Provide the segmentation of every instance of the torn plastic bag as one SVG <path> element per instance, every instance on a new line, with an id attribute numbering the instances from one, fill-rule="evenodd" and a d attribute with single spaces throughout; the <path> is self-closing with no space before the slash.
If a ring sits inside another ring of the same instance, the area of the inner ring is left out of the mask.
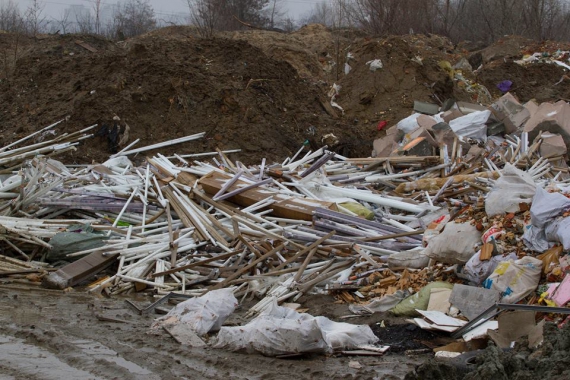
<path id="1" fill-rule="evenodd" d="M 379 69 L 381 69 L 383 68 L 383 64 L 381 60 L 379 59 L 376 59 L 366 62 L 366 65 L 370 65 L 369 66 L 370 71 L 374 72 Z"/>
<path id="2" fill-rule="evenodd" d="M 486 109 L 485 111 L 476 111 L 452 120 L 449 123 L 451 128 L 458 136 L 477 140 L 486 141 L 487 139 L 487 128 L 486 123 L 492 112 Z"/>
<path id="3" fill-rule="evenodd" d="M 315 317 L 324 339 L 327 344 L 333 351 L 337 350 L 352 349 L 377 342 L 378 338 L 374 334 L 368 325 L 354 325 L 349 323 L 339 322 L 335 322 L 323 316 Z"/>
<path id="4" fill-rule="evenodd" d="M 424 253 L 429 257 L 440 262 L 448 264 L 465 264 L 478 249 L 478 247 L 481 243 L 481 232 L 477 230 L 476 226 L 469 223 L 462 223 L 448 222 L 441 233 L 431 239 Z"/>
<path id="5" fill-rule="evenodd" d="M 536 192 L 536 186 L 531 175 L 518 169 L 511 164 L 507 163 L 502 171 L 502 176 L 496 180 L 492 188 L 486 197 L 485 206 L 485 211 L 489 217 L 509 212 L 516 212 L 520 210 L 519 203 L 530 203 Z"/>
<path id="6" fill-rule="evenodd" d="M 558 218 L 547 225 L 545 230 L 546 240 L 550 242 L 557 242 L 563 245 L 565 251 L 570 250 L 570 217 L 565 218 Z"/>
<path id="7" fill-rule="evenodd" d="M 420 249 L 418 250 L 413 250 L 403 251 L 392 254 L 388 257 L 388 265 L 391 270 L 398 270 L 407 268 L 414 269 L 422 269 L 428 266 L 429 260 L 430 259 L 426 254 L 425 256 L 424 250 Z"/>
<path id="8" fill-rule="evenodd" d="M 494 256 L 489 260 L 482 261 L 479 259 L 480 255 L 480 250 L 471 257 L 471 258 L 461 269 L 456 271 L 457 276 L 470 282 L 478 286 L 482 284 L 484 280 L 488 278 L 492 273 L 500 262 L 510 260 L 516 260 L 518 257 L 514 252 L 504 256 L 500 255 Z"/>
<path id="9" fill-rule="evenodd" d="M 535 258 L 526 256 L 519 260 L 512 260 L 500 262 L 492 274 L 484 281 L 483 286 L 488 289 L 494 289 L 502 293 L 501 303 L 516 303 L 525 297 L 537 288 L 541 276 L 542 268 L 542 261 Z"/>
<path id="10" fill-rule="evenodd" d="M 353 313 L 359 315 L 364 315 L 385 312 L 393 308 L 405 298 L 410 293 L 399 290 L 392 294 L 377 298 L 375 298 L 367 304 L 349 304 L 349 310 Z"/>
<path id="11" fill-rule="evenodd" d="M 537 188 L 536 194 L 533 199 L 530 211 L 532 225 L 536 227 L 542 228 L 549 222 L 570 208 L 570 199 L 559 193 L 550 193 L 541 188 Z"/>
<path id="12" fill-rule="evenodd" d="M 261 314 L 244 326 L 230 327 L 222 327 L 214 343 L 214 348 L 222 348 L 234 351 L 243 351 L 249 353 L 257 352 L 269 356 L 273 356 L 300 353 L 328 353 L 335 349 L 349 349 L 369 344 L 375 343 L 378 339 L 367 325 L 358 326 L 345 323 L 339 323 L 331 321 L 324 317 L 314 317 L 305 313 L 299 313 L 287 308 L 278 306 L 275 298 L 273 304 Z"/>
<path id="13" fill-rule="evenodd" d="M 426 310 L 428 306 L 431 293 L 431 290 L 440 288 L 449 289 L 453 289 L 453 284 L 445 282 L 432 282 L 422 288 L 419 292 L 403 300 L 390 311 L 397 316 L 406 316 L 413 317 L 421 315 L 415 310 Z"/>
<path id="14" fill-rule="evenodd" d="M 90 225 L 72 225 L 67 228 L 65 232 L 59 232 L 52 237 L 49 242 L 52 247 L 47 254 L 46 261 L 52 263 L 58 261 L 74 261 L 84 256 L 70 257 L 66 255 L 73 253 L 96 248 L 102 247 L 108 238 L 105 234 L 94 231 Z"/>
<path id="15" fill-rule="evenodd" d="M 419 124 L 417 122 L 418 117 L 423 115 L 419 113 L 415 113 L 399 121 L 396 126 L 398 130 L 402 131 L 406 134 L 408 134 L 414 131 L 419 128 Z"/>
<path id="16" fill-rule="evenodd" d="M 189 299 L 175 306 L 169 313 L 162 317 L 155 320 L 150 328 L 157 328 L 164 325 L 181 324 L 186 325 L 198 335 L 203 335 L 213 331 L 218 331 L 228 316 L 232 314 L 238 304 L 237 300 L 233 294 L 233 287 L 211 291 L 200 297 Z"/>
<path id="17" fill-rule="evenodd" d="M 330 352 L 315 319 L 287 319 L 279 318 L 268 315 L 260 315 L 245 326 L 227 327 L 222 327 L 214 341 L 213 347 L 227 349 L 231 351 L 242 351 L 248 353 L 260 353 L 267 356 L 274 356 L 301 353 L 325 353 Z"/>
<path id="18" fill-rule="evenodd" d="M 524 227 L 523 241 L 528 248 L 534 251 L 543 252 L 547 250 L 550 246 L 546 238 L 546 234 L 544 228 L 534 226 L 531 224 Z"/>

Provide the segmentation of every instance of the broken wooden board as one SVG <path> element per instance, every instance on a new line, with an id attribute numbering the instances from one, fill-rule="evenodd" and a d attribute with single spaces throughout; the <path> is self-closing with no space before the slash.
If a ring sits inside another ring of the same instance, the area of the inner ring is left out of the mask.
<path id="1" fill-rule="evenodd" d="M 82 47 L 87 50 L 91 52 L 96 53 L 98 52 L 98 50 L 92 46 L 81 40 L 76 40 L 75 42 L 77 45 Z"/>
<path id="2" fill-rule="evenodd" d="M 104 256 L 102 252 L 94 252 L 80 259 L 61 268 L 43 279 L 42 286 L 47 288 L 58 289 L 64 289 L 68 287 L 76 285 L 81 282 L 98 273 L 114 263 L 119 254 Z"/>
<path id="3" fill-rule="evenodd" d="M 292 197 L 284 195 L 268 189 L 258 188 L 254 188 L 227 199 L 229 201 L 241 206 L 246 207 L 273 196 L 276 202 L 267 207 L 273 210 L 272 215 L 279 217 L 298 220 L 303 220 L 312 221 L 313 211 L 319 208 L 324 208 L 334 210 L 338 210 L 336 204 L 332 202 L 327 202 L 311 199 Z M 213 195 L 217 194 L 225 183 L 232 178 L 231 176 L 216 172 L 211 172 L 200 179 L 199 183 L 207 194 Z M 227 193 L 248 185 L 245 181 L 239 180 L 227 189 Z"/>

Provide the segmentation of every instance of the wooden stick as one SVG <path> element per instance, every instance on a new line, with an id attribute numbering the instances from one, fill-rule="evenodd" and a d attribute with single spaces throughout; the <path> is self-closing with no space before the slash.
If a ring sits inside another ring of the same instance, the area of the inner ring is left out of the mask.
<path id="1" fill-rule="evenodd" d="M 278 251 L 284 248 L 285 246 L 283 243 L 281 244 L 252 262 L 228 277 L 224 280 L 208 290 L 208 291 L 213 290 L 219 289 L 225 286 L 226 284 L 242 275 L 244 273 L 248 271 L 262 261 L 273 255 Z"/>
<path id="2" fill-rule="evenodd" d="M 158 273 L 154 273 L 152 276 L 154 277 L 166 275 L 182 271 L 193 268 L 197 266 L 203 265 L 209 263 L 220 260 L 224 260 L 234 256 L 239 253 L 243 252 L 243 250 L 237 250 L 228 253 L 206 259 L 170 269 L 163 272 Z"/>

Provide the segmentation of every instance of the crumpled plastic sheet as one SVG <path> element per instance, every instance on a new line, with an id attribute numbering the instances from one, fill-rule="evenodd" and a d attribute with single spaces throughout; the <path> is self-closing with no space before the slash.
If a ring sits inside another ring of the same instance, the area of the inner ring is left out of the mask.
<path id="1" fill-rule="evenodd" d="M 378 338 L 373 333 L 369 326 L 335 322 L 325 317 L 315 317 L 305 313 L 299 313 L 291 309 L 278 306 L 275 298 L 273 304 L 261 314 L 244 326 L 230 327 L 222 327 L 215 340 L 213 347 L 245 352 L 250 353 L 260 353 L 267 356 L 274 356 L 301 353 L 329 353 L 335 350 L 346 349 L 351 349 L 377 342 Z"/>
<path id="2" fill-rule="evenodd" d="M 212 331 L 218 331 L 228 316 L 232 314 L 238 304 L 237 300 L 233 294 L 233 288 L 223 288 L 225 289 L 213 290 L 200 297 L 189 299 L 175 306 L 169 313 L 162 317 L 155 320 L 150 328 L 156 328 L 167 325 L 183 324 L 200 336 Z"/>

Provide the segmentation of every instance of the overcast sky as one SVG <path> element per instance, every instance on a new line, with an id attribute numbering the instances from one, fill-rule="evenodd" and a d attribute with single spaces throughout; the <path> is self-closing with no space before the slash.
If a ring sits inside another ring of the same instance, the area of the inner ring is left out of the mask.
<path id="1" fill-rule="evenodd" d="M 182 12 L 188 13 L 187 0 L 149 0 L 158 18 L 167 18 L 174 14 Z M 56 18 L 61 15 L 64 9 L 73 4 L 81 4 L 90 7 L 90 0 L 40 0 L 40 2 L 45 4 L 45 11 L 48 16 Z M 291 17 L 297 19 L 312 8 L 320 0 L 277 0 L 281 2 L 284 10 L 288 11 Z M 23 9 L 28 7 L 32 0 L 14 0 Z M 117 3 L 117 0 L 102 0 L 102 3 L 109 4 Z M 0 0 L 1 2 L 8 0 Z"/>

